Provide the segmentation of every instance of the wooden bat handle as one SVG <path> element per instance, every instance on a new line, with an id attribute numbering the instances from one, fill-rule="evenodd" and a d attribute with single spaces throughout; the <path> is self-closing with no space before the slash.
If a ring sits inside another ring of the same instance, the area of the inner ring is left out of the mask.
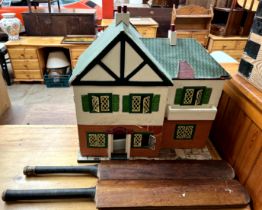
<path id="1" fill-rule="evenodd" d="M 98 166 L 96 165 L 92 165 L 88 166 L 26 166 L 23 171 L 24 175 L 31 177 L 39 175 L 50 174 L 69 174 L 67 173 L 74 174 L 89 174 L 94 176 L 97 177 L 97 170 Z"/>
<path id="2" fill-rule="evenodd" d="M 91 188 L 65 189 L 49 189 L 29 190 L 9 190 L 9 189 L 3 192 L 2 196 L 2 200 L 6 202 L 22 201 L 27 200 L 36 200 L 57 199 L 74 199 L 85 198 L 94 199 L 96 190 L 95 186 Z"/>

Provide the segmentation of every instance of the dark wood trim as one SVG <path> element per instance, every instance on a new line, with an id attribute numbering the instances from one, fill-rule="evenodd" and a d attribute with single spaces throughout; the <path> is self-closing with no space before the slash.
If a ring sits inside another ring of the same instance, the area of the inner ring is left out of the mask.
<path id="1" fill-rule="evenodd" d="M 125 78 L 127 81 L 131 78 L 138 72 L 146 65 L 146 62 L 144 61 L 139 65 Z"/>
<path id="2" fill-rule="evenodd" d="M 117 75 L 108 67 L 100 60 L 98 63 L 98 65 L 99 65 L 109 74 L 116 80 L 118 80 L 119 79 Z"/>

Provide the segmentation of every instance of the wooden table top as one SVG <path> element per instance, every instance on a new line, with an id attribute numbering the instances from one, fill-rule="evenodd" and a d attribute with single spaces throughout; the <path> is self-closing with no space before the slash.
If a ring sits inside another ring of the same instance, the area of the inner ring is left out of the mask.
<path id="1" fill-rule="evenodd" d="M 82 188 L 95 186 L 97 179 L 93 177 L 81 175 L 75 176 L 55 176 L 31 178 L 26 178 L 23 174 L 23 167 L 27 165 L 77 165 L 78 137 L 76 126 L 54 126 L 32 125 L 28 126 L 22 125 L 6 125 L 0 127 L 0 192 L 8 188 L 11 189 L 17 189 L 64 188 Z M 6 204 L 0 199 L 0 209 L 5 210 L 11 210 L 15 209 L 24 210 L 29 210 L 33 209 L 42 210 L 46 209 L 53 210 L 61 209 L 66 210 L 85 210 L 91 210 L 96 209 L 94 202 L 82 200 L 73 200 L 37 203 L 37 202 L 14 204 Z"/>
<path id="2" fill-rule="evenodd" d="M 66 44 L 62 43 L 62 42 L 64 38 L 63 36 L 50 36 L 52 37 L 44 36 L 21 36 L 19 40 L 11 41 L 6 42 L 5 45 L 8 46 L 17 46 L 22 45 L 22 46 L 26 45 L 27 46 L 46 47 L 54 47 L 59 46 L 59 47 L 63 46 L 67 47 L 72 46 L 86 46 L 90 44 Z"/>

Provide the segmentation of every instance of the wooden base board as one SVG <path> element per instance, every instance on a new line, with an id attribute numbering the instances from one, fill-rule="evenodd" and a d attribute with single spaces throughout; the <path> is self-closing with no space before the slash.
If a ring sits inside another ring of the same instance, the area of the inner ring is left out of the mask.
<path id="1" fill-rule="evenodd" d="M 144 157 L 130 157 L 129 160 L 181 160 L 191 160 L 189 159 L 196 160 L 212 160 L 210 159 L 218 160 L 220 159 L 219 155 L 218 155 L 213 146 L 211 142 L 209 141 L 208 145 L 205 147 L 201 149 L 196 148 L 190 149 L 164 149 L 160 150 L 160 154 L 159 157 L 152 158 Z M 78 163 L 97 163 L 104 160 L 110 160 L 110 158 L 108 157 L 102 157 L 86 156 L 82 156 L 80 152 L 78 152 L 77 159 Z"/>

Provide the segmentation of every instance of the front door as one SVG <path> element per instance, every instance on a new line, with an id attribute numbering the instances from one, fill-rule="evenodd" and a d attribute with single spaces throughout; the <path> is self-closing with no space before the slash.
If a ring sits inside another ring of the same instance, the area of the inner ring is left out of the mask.
<path id="1" fill-rule="evenodd" d="M 126 130 L 124 129 L 116 129 L 113 134 L 113 146 L 112 150 L 111 159 L 127 159 L 126 144 L 126 136 L 127 138 Z"/>

